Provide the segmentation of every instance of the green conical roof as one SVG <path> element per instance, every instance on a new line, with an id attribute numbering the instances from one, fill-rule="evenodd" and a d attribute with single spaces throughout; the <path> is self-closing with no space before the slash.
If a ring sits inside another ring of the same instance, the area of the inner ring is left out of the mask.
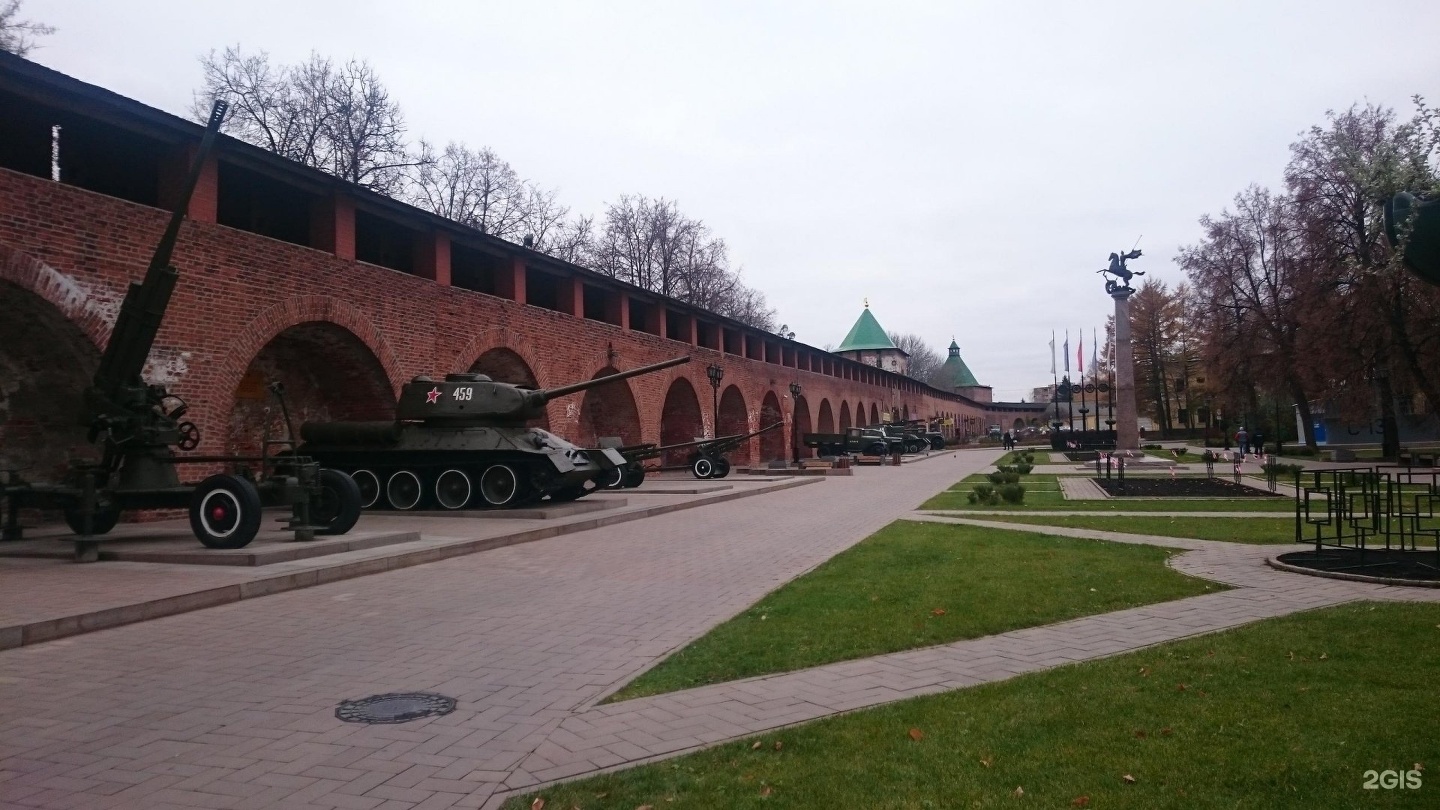
<path id="1" fill-rule="evenodd" d="M 951 389 L 980 386 L 979 382 L 961 358 L 958 343 L 952 339 L 947 358 L 937 374 L 938 387 L 943 387 Z"/>
<path id="2" fill-rule="evenodd" d="M 836 352 L 883 349 L 898 349 L 890 339 L 868 308 L 868 302 L 865 308 L 839 347 L 833 350 Z"/>

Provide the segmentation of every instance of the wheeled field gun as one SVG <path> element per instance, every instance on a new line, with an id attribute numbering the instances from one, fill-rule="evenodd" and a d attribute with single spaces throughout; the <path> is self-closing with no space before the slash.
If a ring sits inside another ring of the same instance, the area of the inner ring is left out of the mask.
<path id="1" fill-rule="evenodd" d="M 1431 284 L 1440 285 L 1440 199 L 1424 200 L 1407 192 L 1402 192 L 1384 203 L 1384 214 L 1387 237 L 1393 249 L 1403 249 L 1402 260 L 1414 273 Z"/>
<path id="2" fill-rule="evenodd" d="M 299 539 L 311 539 L 317 534 L 342 534 L 352 528 L 360 513 L 359 490 L 349 477 L 294 454 L 293 440 L 266 441 L 260 457 L 214 456 L 177 456 L 174 449 L 193 450 L 200 442 L 199 429 L 183 419 L 189 406 L 162 385 L 148 384 L 141 378 L 180 275 L 171 262 L 188 206 L 227 110 L 226 102 L 215 101 L 186 182 L 142 281 L 130 283 L 91 385 L 84 391 L 82 424 L 89 426 L 89 440 L 103 446 L 101 462 L 71 465 L 60 484 L 30 483 L 9 475 L 0 484 L 0 500 L 8 501 L 6 539 L 20 539 L 19 507 L 61 508 L 67 524 L 77 534 L 76 559 L 88 562 L 99 558 L 97 536 L 111 531 L 123 510 L 188 508 L 193 533 L 207 548 L 243 548 L 259 533 L 264 506 L 290 506 L 292 511 L 287 528 Z M 176 467 L 183 462 L 225 466 L 235 471 L 215 474 L 196 484 L 181 484 Z M 272 455 L 275 445 L 290 451 Z"/>
<path id="3" fill-rule="evenodd" d="M 610 488 L 637 488 L 643 481 L 646 474 L 642 461 L 659 457 L 666 452 L 688 448 L 696 448 L 687 458 L 687 465 L 696 479 L 722 478 L 729 474 L 731 466 L 725 454 L 732 452 L 749 439 L 781 427 L 784 422 L 778 422 L 753 432 L 701 439 L 668 445 L 647 443 L 614 448 L 626 459 L 626 464 L 617 476 L 605 483 Z"/>

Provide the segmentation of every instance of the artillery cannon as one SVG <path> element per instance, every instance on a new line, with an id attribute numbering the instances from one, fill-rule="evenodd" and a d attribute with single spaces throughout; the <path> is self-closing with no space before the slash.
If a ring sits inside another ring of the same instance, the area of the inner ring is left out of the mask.
<path id="1" fill-rule="evenodd" d="M 516 507 L 548 498 L 558 502 L 575 500 L 601 487 L 603 477 L 622 475 L 627 460 L 613 448 L 583 449 L 527 422 L 544 416 L 546 404 L 553 399 L 677 366 L 691 360 L 688 356 L 551 389 L 528 389 L 475 373 L 448 374 L 442 381 L 421 375 L 402 387 L 395 421 L 307 423 L 300 430 L 305 441 L 299 452 L 350 474 L 358 485 L 362 507 L 409 511 L 430 503 L 444 510 Z"/>
<path id="2" fill-rule="evenodd" d="M 605 479 L 606 488 L 632 488 L 640 486 L 646 476 L 643 461 L 659 457 L 666 452 L 695 447 L 694 452 L 688 454 L 686 465 L 696 479 L 723 478 L 729 474 L 732 465 L 724 456 L 751 438 L 781 427 L 784 422 L 778 422 L 771 425 L 749 433 L 702 439 L 668 445 L 649 443 L 614 448 L 624 457 L 626 465 Z"/>
<path id="3" fill-rule="evenodd" d="M 161 385 L 146 383 L 141 376 L 180 275 L 170 262 L 190 200 L 227 108 L 225 101 L 215 101 L 183 191 L 140 283 L 130 283 L 91 385 L 84 391 L 82 424 L 89 426 L 89 439 L 103 448 L 99 463 L 72 463 L 59 484 L 28 482 L 11 472 L 0 483 L 0 499 L 9 503 L 5 538 L 19 540 L 18 510 L 23 507 L 59 508 L 76 535 L 76 559 L 84 562 L 99 559 L 97 536 L 110 532 L 124 510 L 187 508 L 193 533 L 207 548 L 230 549 L 246 546 L 259 532 L 263 506 L 289 506 L 292 512 L 287 527 L 301 541 L 319 534 L 344 534 L 359 518 L 359 494 L 351 478 L 298 455 L 271 455 L 271 447 L 293 445 L 292 440 L 265 440 L 260 457 L 176 455 L 175 450 L 190 451 L 200 444 L 200 431 L 185 418 L 189 405 Z M 187 463 L 225 466 L 234 471 L 214 474 L 197 483 L 181 484 L 176 466 Z"/>

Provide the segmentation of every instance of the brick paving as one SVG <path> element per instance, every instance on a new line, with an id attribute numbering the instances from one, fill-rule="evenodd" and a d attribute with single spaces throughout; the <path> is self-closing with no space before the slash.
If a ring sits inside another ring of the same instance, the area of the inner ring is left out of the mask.
<path id="1" fill-rule="evenodd" d="M 881 528 L 952 482 L 991 463 L 999 452 L 949 453 L 918 465 L 871 469 L 777 492 L 289 592 L 0 652 L 0 803 L 21 807 L 342 807 L 481 806 L 569 718 L 669 653 L 778 587 Z M 436 691 L 459 699 L 451 715 L 394 726 L 346 725 L 332 716 L 339 701 L 388 691 Z M 601 760 L 613 764 L 666 747 L 660 737 L 616 749 Z"/>
<path id="2" fill-rule="evenodd" d="M 514 791 L 658 758 L 816 718 L 1117 653 L 1280 615 L 1364 598 L 1437 600 L 1440 593 L 1303 577 L 1264 567 L 1267 547 L 1017 524 L 911 512 L 925 497 L 994 460 L 999 451 L 958 453 L 922 465 L 866 470 L 821 484 L 297 591 L 0 653 L 0 797 L 15 807 L 318 807 L 410 808 L 495 806 Z M 1233 590 L 935 647 L 600 706 L 594 702 L 667 654 L 801 573 L 899 517 L 1187 548 L 1170 562 L 1178 570 L 1232 585 Z M 340 724 L 332 714 L 338 700 L 397 690 L 437 691 L 459 699 L 451 715 L 395 726 Z"/>

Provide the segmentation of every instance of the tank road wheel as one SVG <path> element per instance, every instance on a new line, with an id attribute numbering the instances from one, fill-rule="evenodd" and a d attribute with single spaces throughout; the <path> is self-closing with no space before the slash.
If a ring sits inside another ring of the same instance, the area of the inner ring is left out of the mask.
<path id="1" fill-rule="evenodd" d="M 597 481 L 600 488 L 609 489 L 618 489 L 623 487 L 625 481 L 626 467 L 622 466 L 604 472 Z"/>
<path id="2" fill-rule="evenodd" d="M 261 524 L 262 506 L 258 491 L 250 481 L 233 475 L 219 474 L 210 477 L 201 482 L 192 493 L 189 511 L 190 524 L 195 535 L 205 547 L 213 549 L 237 549 L 248 545 L 258 533 Z"/>
<path id="3" fill-rule="evenodd" d="M 519 478 L 515 470 L 505 464 L 496 464 L 485 470 L 480 479 L 480 495 L 489 506 L 500 507 L 510 505 L 517 501 L 521 488 Z"/>
<path id="4" fill-rule="evenodd" d="M 715 470 L 715 466 L 713 462 L 709 457 L 703 456 L 698 456 L 691 462 L 691 469 L 693 476 L 697 479 L 707 479 L 713 476 Z"/>
<path id="5" fill-rule="evenodd" d="M 472 483 L 468 475 L 459 469 L 450 469 L 441 473 L 436 480 L 434 488 L 436 501 L 441 507 L 451 510 L 463 509 L 470 501 L 473 491 Z"/>
<path id="6" fill-rule="evenodd" d="M 643 483 L 646 473 L 645 467 L 641 464 L 637 462 L 626 466 L 623 470 L 622 485 L 625 488 L 637 488 Z"/>
<path id="7" fill-rule="evenodd" d="M 414 509 L 419 503 L 423 493 L 423 489 L 419 476 L 414 472 L 407 470 L 400 470 L 391 474 L 386 486 L 386 495 L 388 503 L 395 509 L 404 511 Z"/>
<path id="8" fill-rule="evenodd" d="M 97 508 L 92 518 L 91 535 L 103 535 L 112 530 L 118 521 L 120 513 L 119 508 L 113 505 Z M 83 535 L 83 523 L 84 515 L 79 507 L 67 507 L 64 511 L 64 518 L 67 525 L 76 535 Z"/>
<path id="9" fill-rule="evenodd" d="M 359 487 L 352 477 L 343 472 L 322 467 L 319 471 L 320 497 L 311 504 L 310 514 L 311 522 L 324 527 L 315 531 L 316 535 L 343 535 L 354 527 L 361 514 L 362 495 Z"/>
<path id="10" fill-rule="evenodd" d="M 360 469 L 349 474 L 358 488 L 361 508 L 366 509 L 374 507 L 380 499 L 381 491 L 380 481 L 376 473 L 367 469 Z"/>
<path id="11" fill-rule="evenodd" d="M 712 476 L 715 478 L 722 478 L 727 477 L 731 470 L 731 466 L 727 459 L 721 458 L 715 461 L 716 473 Z"/>

